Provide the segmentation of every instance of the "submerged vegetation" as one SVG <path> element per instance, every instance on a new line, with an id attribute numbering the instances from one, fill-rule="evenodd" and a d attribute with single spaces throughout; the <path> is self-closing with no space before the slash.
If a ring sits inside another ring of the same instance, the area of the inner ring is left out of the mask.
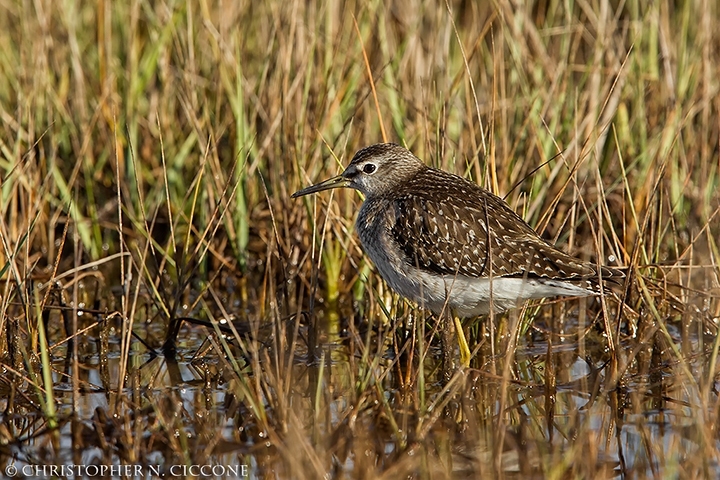
<path id="1" fill-rule="evenodd" d="M 0 467 L 95 465 L 136 466 L 184 476 L 206 476 L 190 466 L 225 466 L 211 475 L 232 478 L 238 465 L 255 478 L 497 478 L 716 477 L 720 472 L 718 365 L 720 308 L 720 13 L 715 2 L 553 2 L 293 1 L 60 2 L 40 1 L 0 3 L 0 375 Z M 291 193 L 339 171 L 359 147 L 385 140 L 404 144 L 427 163 L 462 175 L 501 195 L 548 240 L 579 257 L 627 267 L 628 279 L 605 299 L 551 300 L 465 324 L 474 355 L 470 366 L 445 382 L 439 373 L 438 321 L 390 292 L 361 251 L 352 226 L 360 199 L 355 191 L 338 191 L 292 201 Z"/>

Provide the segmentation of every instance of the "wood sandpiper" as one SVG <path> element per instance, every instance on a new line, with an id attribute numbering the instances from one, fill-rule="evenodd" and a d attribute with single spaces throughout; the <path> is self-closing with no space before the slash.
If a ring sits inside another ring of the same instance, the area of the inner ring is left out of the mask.
<path id="1" fill-rule="evenodd" d="M 558 296 L 577 297 L 602 294 L 602 280 L 617 280 L 625 276 L 620 270 L 582 261 L 559 250 L 544 240 L 502 199 L 462 177 L 427 166 L 409 151 L 399 145 L 387 143 L 368 146 L 358 151 L 342 174 L 294 193 L 293 198 L 333 188 L 348 187 L 359 190 L 366 196 L 357 218 L 356 227 L 363 248 L 390 287 L 403 296 L 436 314 L 453 311 L 460 347 L 461 362 L 465 365 L 469 363 L 470 352 L 458 317 L 472 317 L 493 312 L 498 313 L 517 306 L 526 300 Z"/>

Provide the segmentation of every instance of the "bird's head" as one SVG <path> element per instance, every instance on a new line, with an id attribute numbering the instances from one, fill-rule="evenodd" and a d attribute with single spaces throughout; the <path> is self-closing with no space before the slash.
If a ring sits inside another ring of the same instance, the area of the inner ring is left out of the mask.
<path id="1" fill-rule="evenodd" d="M 347 187 L 357 189 L 368 197 L 379 195 L 392 191 L 412 176 L 425 167 L 421 161 L 406 149 L 399 145 L 390 143 L 372 145 L 359 150 L 354 156 L 347 168 L 339 175 L 296 192 L 291 196 L 294 198 L 334 188 Z"/>

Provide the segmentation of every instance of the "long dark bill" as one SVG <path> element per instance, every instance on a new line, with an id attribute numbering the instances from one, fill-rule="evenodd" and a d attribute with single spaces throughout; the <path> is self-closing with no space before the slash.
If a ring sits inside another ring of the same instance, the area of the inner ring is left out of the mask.
<path id="1" fill-rule="evenodd" d="M 293 193 L 291 197 L 294 198 L 327 190 L 335 188 L 347 187 L 351 181 L 341 175 L 338 175 L 322 182 L 312 185 L 306 188 Z"/>

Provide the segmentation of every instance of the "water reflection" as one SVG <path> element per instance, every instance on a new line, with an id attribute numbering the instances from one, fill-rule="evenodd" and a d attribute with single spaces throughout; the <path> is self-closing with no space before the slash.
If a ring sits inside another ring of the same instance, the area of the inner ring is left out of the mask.
<path id="1" fill-rule="evenodd" d="M 448 383 L 440 376 L 438 346 L 426 341 L 435 319 L 402 311 L 396 322 L 359 322 L 337 310 L 317 312 L 315 319 L 288 319 L 252 337 L 244 327 L 242 338 L 219 338 L 213 329 L 197 325 L 183 326 L 175 356 L 166 357 L 138 342 L 133 343 L 123 390 L 117 391 L 121 369 L 120 343 L 114 334 L 105 341 L 86 335 L 79 342 L 78 378 L 70 381 L 67 345 L 53 349 L 55 396 L 60 427 L 50 431 L 34 395 L 20 394 L 11 383 L 3 383 L 2 423 L 15 439 L 0 451 L 5 465 L 25 466 L 62 461 L 68 464 L 153 464 L 166 474 L 173 464 L 249 465 L 249 477 L 290 476 L 300 468 L 319 476 L 375 471 L 402 476 L 424 473 L 443 477 L 548 476 L 562 472 L 580 475 L 593 471 L 600 476 L 651 476 L 668 469 L 683 470 L 683 458 L 707 458 L 691 470 L 719 474 L 716 453 L 720 448 L 713 428 L 705 419 L 714 418 L 717 401 L 712 370 L 714 337 L 704 337 L 702 328 L 643 326 L 637 336 L 623 336 L 614 354 L 608 346 L 602 324 L 581 321 L 571 310 L 556 318 L 553 308 L 535 317 L 527 332 L 513 336 L 521 326 L 504 316 L 490 329 L 487 324 L 469 326 L 478 347 L 470 369 L 458 371 Z M 154 334 L 145 325 L 136 328 L 149 338 Z M 670 346 L 683 345 L 681 358 Z"/>

